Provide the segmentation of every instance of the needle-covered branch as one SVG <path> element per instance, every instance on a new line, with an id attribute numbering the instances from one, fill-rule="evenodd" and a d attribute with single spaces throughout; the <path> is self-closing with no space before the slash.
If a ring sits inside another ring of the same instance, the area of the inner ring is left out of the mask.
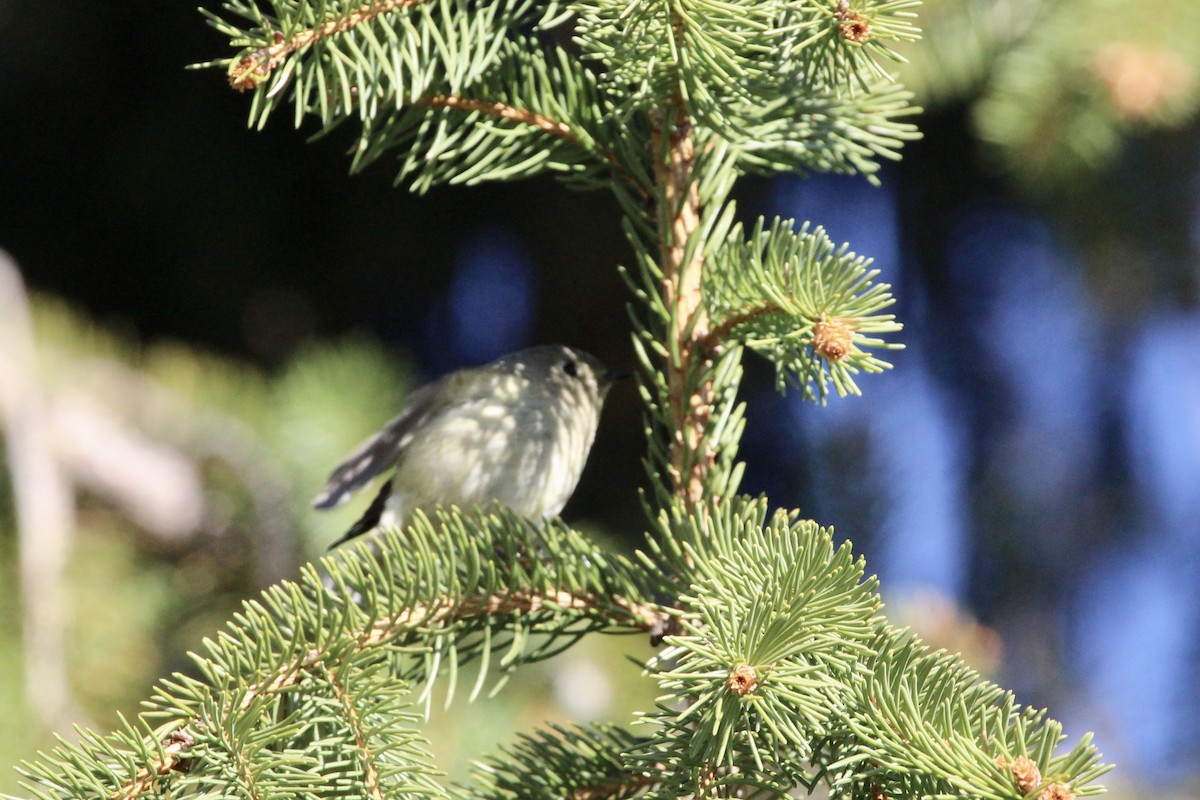
<path id="1" fill-rule="evenodd" d="M 291 781 L 330 773 L 352 787 L 431 787 L 434 770 L 425 756 L 409 710 L 415 691 L 428 702 L 443 658 L 461 665 L 478 658 L 484 663 L 473 695 L 481 690 L 495 651 L 505 652 L 503 661 L 491 668 L 506 674 L 522 664 L 552 655 L 587 631 L 659 633 L 667 617 L 651 600 L 662 588 L 625 560 L 605 554 L 580 534 L 553 522 L 538 526 L 503 510 L 467 514 L 449 509 L 429 517 L 419 515 L 407 530 L 382 537 L 377 555 L 362 547 L 323 561 L 326 577 L 309 567 L 297 582 L 283 582 L 252 602 L 195 658 L 198 676 L 177 675 L 162 682 L 135 725 L 109 738 L 88 735 L 80 744 L 65 744 L 25 771 L 42 797 L 154 797 L 166 785 L 183 797 L 192 788 L 226 780 L 250 793 L 254 780 Z"/>
<path id="2" fill-rule="evenodd" d="M 740 227 L 731 231 L 726 243 L 713 254 L 713 267 L 706 275 L 706 301 L 714 324 L 707 344 L 713 348 L 737 342 L 762 354 L 776 364 L 779 386 L 798 385 L 807 397 L 824 401 L 831 383 L 839 395 L 861 393 L 853 377 L 860 372 L 879 373 L 891 365 L 870 352 L 874 349 L 898 349 L 902 345 L 879 338 L 902 329 L 892 314 L 880 313 L 895 303 L 888 284 L 874 282 L 880 271 L 870 269 L 872 260 L 850 252 L 846 244 L 838 249 L 819 226 L 810 230 L 807 222 L 796 230 L 792 221 L 775 219 L 768 229 L 761 218 L 746 239 Z"/>
<path id="3" fill-rule="evenodd" d="M 1094 781 L 1107 770 L 1088 735 L 1060 754 L 1061 727 L 1041 712 L 1019 707 L 1010 693 L 984 680 L 956 655 L 930 651 L 910 634 L 892 629 L 878 614 L 881 607 L 874 577 L 866 578 L 862 559 L 852 555 L 849 543 L 835 544 L 830 530 L 781 512 L 769 516 L 766 501 L 737 497 L 710 508 L 687 510 L 681 504 L 663 513 L 648 562 L 687 567 L 690 584 L 679 591 L 679 633 L 666 637 L 667 648 L 646 666 L 663 690 L 657 711 L 644 719 L 655 727 L 627 759 L 631 776 L 656 767 L 663 781 L 657 797 L 733 793 L 777 797 L 824 782 L 833 798 L 926 797 L 1018 800 L 1039 787 L 1045 800 L 1102 793 Z"/>
<path id="4" fill-rule="evenodd" d="M 309 28 L 285 26 L 286 16 L 276 20 L 281 27 L 292 27 L 288 34 L 278 29 L 270 32 L 271 42 L 247 53 L 229 66 L 230 87 L 240 91 L 252 90 L 269 78 L 274 71 L 289 58 L 329 37 L 348 32 L 361 26 L 368 26 L 387 16 L 427 0 L 378 0 L 364 5 L 345 5 L 324 21 Z M 220 21 L 214 14 L 210 19 Z"/>
<path id="5" fill-rule="evenodd" d="M 873 792 L 889 797 L 937 796 L 1001 800 L 1035 797 L 1041 800 L 1061 800 L 1103 793 L 1104 789 L 1093 782 L 1111 768 L 1099 762 L 1099 755 L 1088 733 L 1066 752 L 1059 749 L 1064 739 L 1060 723 L 1047 718 L 1046 712 L 1019 706 L 1011 693 L 982 678 L 953 654 L 931 651 L 909 633 L 884 626 L 871 646 L 872 657 L 864 661 L 864 673 L 854 681 L 844 720 L 844 735 L 826 741 L 837 741 L 827 768 L 833 788 L 854 797 Z"/>

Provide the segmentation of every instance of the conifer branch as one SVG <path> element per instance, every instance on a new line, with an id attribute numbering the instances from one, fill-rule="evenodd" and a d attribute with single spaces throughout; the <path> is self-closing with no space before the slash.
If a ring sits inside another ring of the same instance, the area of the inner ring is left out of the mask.
<path id="1" fill-rule="evenodd" d="M 140 768 L 129 782 L 110 795 L 110 800 L 132 800 L 153 788 L 160 779 L 176 771 L 185 769 L 189 759 L 187 754 L 194 745 L 194 740 L 184 727 L 171 733 L 161 742 L 159 759 L 157 763 Z"/>
<path id="2" fill-rule="evenodd" d="M 239 748 L 231 732 L 224 726 L 218 727 L 221 742 L 227 752 L 231 754 L 236 774 L 240 784 L 238 793 L 246 797 L 250 800 L 265 800 L 265 792 L 260 792 L 258 788 L 259 781 L 256 771 L 243 750 Z"/>
<path id="3" fill-rule="evenodd" d="M 569 124 L 544 114 L 492 100 L 451 95 L 440 95 L 420 98 L 413 103 L 436 108 L 449 108 L 467 112 L 477 112 L 518 124 L 535 127 L 586 152 L 590 151 L 604 160 L 615 175 L 620 177 L 625 186 L 643 200 L 648 197 L 648 191 L 634 177 L 618 157 L 601 143 L 592 139 L 586 144 Z"/>
<path id="4" fill-rule="evenodd" d="M 458 602 L 445 601 L 433 604 L 418 604 L 388 619 L 381 620 L 357 633 L 347 632 L 346 637 L 354 640 L 356 649 L 361 650 L 387 643 L 417 628 L 441 624 L 457 620 L 492 616 L 536 613 L 550 608 L 588 613 L 607 618 L 616 624 L 633 626 L 652 634 L 666 625 L 667 615 L 651 605 L 619 597 L 608 598 L 608 604 L 594 594 L 578 595 L 565 591 L 542 593 L 519 589 L 514 591 L 467 598 Z M 245 709 L 260 696 L 274 693 L 300 682 L 306 672 L 321 667 L 325 654 L 317 650 L 311 650 L 282 666 L 269 678 L 243 694 L 240 706 Z"/>
<path id="5" fill-rule="evenodd" d="M 358 631 L 346 631 L 341 638 L 353 642 L 353 650 L 360 651 L 387 644 L 419 628 L 465 619 L 535 613 L 549 610 L 572 611 L 608 619 L 613 625 L 633 627 L 655 635 L 667 627 L 669 616 L 653 605 L 618 596 L 603 598 L 592 593 L 576 594 L 566 591 L 537 592 L 518 589 L 467 598 L 459 602 L 446 601 L 416 605 Z M 310 649 L 280 666 L 257 684 L 240 693 L 238 710 L 245 712 L 260 698 L 283 692 L 301 683 L 308 674 L 317 672 L 327 679 L 343 709 L 363 757 L 368 785 L 373 787 L 371 797 L 381 797 L 377 772 L 373 766 L 365 733 L 352 701 L 326 663 L 331 647 Z M 113 800 L 129 800 L 141 796 L 180 768 L 188 760 L 188 750 L 195 743 L 188 730 L 203 723 L 198 718 L 181 722 L 163 741 L 154 760 L 139 769 L 130 780 L 110 795 Z"/>
<path id="6" fill-rule="evenodd" d="M 674 434 L 669 447 L 669 465 L 674 492 L 692 508 L 703 501 L 708 483 L 708 473 L 715 461 L 715 453 L 700 450 L 713 407 L 712 380 L 703 378 L 697 386 L 691 377 L 701 371 L 698 362 L 707 358 L 707 351 L 698 345 L 708 336 L 708 320 L 701 293 L 704 260 L 703 250 L 695 239 L 700 220 L 700 191 L 695 169 L 695 136 L 682 99 L 677 91 L 670 106 L 663 111 L 652 131 L 652 146 L 656 155 L 654 176 L 663 207 L 658 218 L 663 301 L 670 316 L 669 330 L 671 356 L 667 362 L 668 412 Z"/>
<path id="7" fill-rule="evenodd" d="M 821 228 L 804 223 L 797 229 L 793 221 L 775 219 L 769 226 L 761 219 L 744 239 L 740 226 L 734 228 L 724 244 L 714 251 L 706 278 L 705 299 L 715 323 L 710 345 L 716 347 L 729 335 L 776 363 L 778 386 L 798 385 L 809 399 L 824 401 L 830 385 L 841 395 L 860 393 L 853 377 L 858 372 L 878 372 L 891 367 L 871 350 L 899 349 L 900 345 L 877 337 L 901 330 L 893 315 L 881 313 L 894 303 L 889 285 L 875 281 L 879 271 L 871 269 L 871 259 L 850 252 L 847 245 L 836 247 Z"/>
<path id="8" fill-rule="evenodd" d="M 711 352 L 717 350 L 735 329 L 762 316 L 773 313 L 779 313 L 783 310 L 776 304 L 769 302 L 762 302 L 747 306 L 740 310 L 731 313 L 710 329 L 704 339 L 704 347 Z"/>
<path id="9" fill-rule="evenodd" d="M 353 730 L 355 742 L 362 759 L 368 792 L 371 800 L 384 800 L 384 795 L 381 788 L 379 774 L 362 718 L 356 703 L 350 696 L 334 671 L 322 662 L 321 668 L 325 678 L 333 689 L 334 695 L 340 704 L 345 718 Z"/>
<path id="10" fill-rule="evenodd" d="M 684 501 L 686 508 L 697 507 L 705 497 L 710 469 L 716 459 L 699 451 L 712 409 L 712 385 L 696 361 L 706 356 L 695 345 L 707 332 L 707 314 L 702 301 L 703 250 L 697 236 L 701 213 L 700 187 L 696 173 L 696 136 L 684 97 L 685 75 L 679 64 L 677 54 L 687 48 L 686 21 L 677 7 L 669 7 L 666 23 L 657 33 L 670 42 L 670 50 L 676 57 L 663 62 L 671 73 L 672 88 L 661 106 L 651 113 L 650 141 L 658 211 L 657 228 L 661 300 L 666 313 L 665 344 L 667 349 L 665 415 L 670 437 L 666 461 L 671 493 Z M 695 374 L 701 377 L 698 385 L 691 379 Z"/>
<path id="11" fill-rule="evenodd" d="M 286 38 L 282 32 L 275 32 L 273 44 L 253 51 L 235 62 L 230 68 L 228 77 L 230 86 L 240 92 L 252 90 L 265 80 L 290 56 L 327 37 L 348 31 L 364 23 L 370 22 L 381 16 L 419 4 L 425 0 L 377 0 L 354 9 L 340 18 L 330 20 L 314 28 L 298 31 Z"/>

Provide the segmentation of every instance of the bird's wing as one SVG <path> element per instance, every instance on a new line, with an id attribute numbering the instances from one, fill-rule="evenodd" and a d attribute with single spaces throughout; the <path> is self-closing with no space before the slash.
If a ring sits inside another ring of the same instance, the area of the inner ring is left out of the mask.
<path id="1" fill-rule="evenodd" d="M 364 513 L 344 535 L 328 546 L 330 550 L 345 542 L 374 529 L 380 524 L 392 487 L 392 480 L 383 483 L 375 499 Z"/>
<path id="2" fill-rule="evenodd" d="M 433 402 L 447 381 L 443 378 L 420 388 L 410 395 L 403 411 L 379 432 L 364 442 L 332 472 L 323 489 L 312 501 L 313 508 L 326 509 L 344 502 L 349 496 L 381 473 L 395 465 L 398 458 L 411 439 L 411 434 L 433 410 Z"/>

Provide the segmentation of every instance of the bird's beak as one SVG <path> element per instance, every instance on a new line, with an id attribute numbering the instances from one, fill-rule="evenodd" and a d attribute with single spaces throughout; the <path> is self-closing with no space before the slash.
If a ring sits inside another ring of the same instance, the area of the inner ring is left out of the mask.
<path id="1" fill-rule="evenodd" d="M 625 380 L 633 377 L 633 373 L 629 371 L 624 371 L 608 370 L 600 375 L 600 382 L 602 386 L 607 387 L 613 383 L 620 380 Z"/>

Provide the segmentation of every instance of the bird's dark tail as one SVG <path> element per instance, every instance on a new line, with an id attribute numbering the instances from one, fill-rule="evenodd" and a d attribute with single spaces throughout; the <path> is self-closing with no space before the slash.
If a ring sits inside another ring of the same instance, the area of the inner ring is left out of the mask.
<path id="1" fill-rule="evenodd" d="M 380 521 L 392 488 L 392 480 L 387 480 L 383 484 L 375 498 L 364 513 L 344 535 L 330 545 L 329 550 L 347 541 L 372 530 L 377 527 Z"/>

